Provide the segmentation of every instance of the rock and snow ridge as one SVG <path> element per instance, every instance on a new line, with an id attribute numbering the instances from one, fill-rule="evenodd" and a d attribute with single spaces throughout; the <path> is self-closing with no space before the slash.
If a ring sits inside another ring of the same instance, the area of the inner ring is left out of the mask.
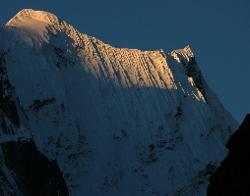
<path id="1" fill-rule="evenodd" d="M 11 122 L 12 117 L 8 113 L 5 107 L 0 106 L 1 120 L 11 128 L 6 130 L 6 125 L 0 127 L 0 138 L 11 138 L 17 135 L 23 139 L 28 139 L 32 138 L 38 150 L 51 160 L 55 160 L 61 171 L 70 195 L 119 196 L 137 195 L 154 196 L 194 195 L 201 196 L 205 195 L 209 177 L 225 156 L 227 151 L 224 145 L 238 124 L 225 109 L 206 83 L 196 62 L 195 57 L 190 47 L 168 53 L 162 50 L 156 51 L 143 51 L 135 49 L 115 48 L 93 37 L 81 33 L 67 23 L 48 12 L 25 9 L 20 12 L 0 29 L 0 56 L 6 71 L 1 72 L 0 91 L 6 84 L 2 78 L 8 78 L 8 82 L 11 86 L 12 96 L 8 96 L 8 100 L 17 100 L 15 102 L 20 121 L 18 126 Z M 15 182 L 15 175 L 5 162 L 6 157 L 0 152 L 0 175 L 5 176 L 5 186 L 0 187 L 0 191 L 13 192 L 17 195 L 24 194 L 22 187 Z"/>

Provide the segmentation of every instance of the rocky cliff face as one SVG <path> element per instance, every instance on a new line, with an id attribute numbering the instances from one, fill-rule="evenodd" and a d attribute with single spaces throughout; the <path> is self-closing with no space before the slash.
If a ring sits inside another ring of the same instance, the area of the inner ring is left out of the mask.
<path id="1" fill-rule="evenodd" d="M 250 114 L 248 114 L 239 128 L 232 136 L 229 140 L 226 146 L 229 150 L 229 154 L 222 163 L 221 165 L 212 176 L 210 179 L 210 183 L 208 189 L 208 196 L 232 195 L 236 195 L 245 196 L 250 195 L 250 191 L 249 188 L 250 184 L 249 180 L 250 174 L 250 170 L 249 166 L 250 162 L 250 150 L 249 146 L 250 130 Z"/>
<path id="2" fill-rule="evenodd" d="M 116 48 L 102 42 L 95 38 L 82 34 L 64 21 L 47 12 L 30 10 L 22 10 L 0 30 L 0 54 L 4 57 L 5 71 L 8 76 L 8 82 L 13 88 L 11 92 L 15 93 L 10 103 L 19 103 L 10 110 L 1 105 L 1 110 L 5 111 L 5 115 L 13 130 L 11 134 L 3 127 L 1 133 L 1 143 L 15 141 L 17 137 L 26 140 L 32 138 L 33 144 L 41 154 L 38 159 L 45 159 L 47 174 L 55 168 L 59 168 L 65 181 L 70 195 L 106 196 L 119 195 L 143 195 L 148 196 L 159 195 L 205 195 L 209 176 L 220 163 L 227 151 L 224 146 L 229 137 L 238 125 L 231 116 L 224 108 L 206 83 L 196 62 L 195 57 L 190 47 L 166 53 L 162 50 L 156 51 L 142 51 L 134 49 Z M 11 181 L 16 185 L 18 176 L 23 174 L 22 169 L 4 161 L 1 167 L 7 172 L 16 172 Z M 54 172 L 52 179 L 60 178 L 59 183 L 54 186 L 67 193 L 59 172 Z M 9 152 L 7 147 L 2 146 L 2 151 Z M 2 161 L 8 153 L 0 155 Z M 7 184 L 1 190 L 9 190 Z M 25 152 L 25 158 L 30 153 Z M 46 186 L 42 181 L 41 187 Z M 22 114 L 16 117 L 15 113 Z M 17 155 L 19 151 L 13 150 Z M 1 85 L 6 86 L 4 81 Z"/>

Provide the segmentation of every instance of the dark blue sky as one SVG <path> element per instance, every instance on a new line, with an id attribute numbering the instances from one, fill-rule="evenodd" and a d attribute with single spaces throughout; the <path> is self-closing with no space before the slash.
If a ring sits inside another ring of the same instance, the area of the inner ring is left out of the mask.
<path id="1" fill-rule="evenodd" d="M 217 94 L 225 106 L 233 115 L 240 122 L 246 113 L 250 111 L 250 60 L 247 59 L 250 55 L 250 0 L 244 0 L 165 0 L 62 0 L 10 0 L 1 2 L 0 13 L 0 24 L 3 24 L 21 9 L 28 8 L 50 11 L 71 24 L 77 28 L 82 32 L 96 37 L 107 43 L 117 47 L 126 47 L 150 50 L 163 48 L 166 52 L 175 49 L 182 48 L 189 44 L 193 49 L 197 57 L 198 62 L 209 85 Z"/>

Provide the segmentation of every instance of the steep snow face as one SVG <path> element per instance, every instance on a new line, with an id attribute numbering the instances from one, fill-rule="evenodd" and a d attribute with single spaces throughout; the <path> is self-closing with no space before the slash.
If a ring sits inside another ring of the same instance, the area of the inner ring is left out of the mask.
<path id="1" fill-rule="evenodd" d="M 62 171 L 71 195 L 117 196 L 140 195 L 146 196 L 159 195 L 183 195 L 187 196 L 206 195 L 206 190 L 208 178 L 227 152 L 224 146 L 226 141 L 238 124 L 223 107 L 205 82 L 198 67 L 190 47 L 168 53 L 161 50 L 157 51 L 142 51 L 134 49 L 116 48 L 102 42 L 95 38 L 82 34 L 65 22 L 59 19 L 55 15 L 42 11 L 22 10 L 0 30 L 0 53 L 6 53 L 5 58 L 9 79 L 15 90 L 28 121 L 25 126 L 30 132 L 40 151 L 52 159 L 56 159 Z"/>

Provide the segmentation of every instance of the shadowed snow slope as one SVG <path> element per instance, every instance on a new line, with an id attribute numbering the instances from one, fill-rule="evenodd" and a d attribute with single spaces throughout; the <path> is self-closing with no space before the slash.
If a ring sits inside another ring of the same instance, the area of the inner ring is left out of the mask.
<path id="1" fill-rule="evenodd" d="M 27 9 L 21 11 L 0 30 L 0 53 L 5 62 L 9 81 L 14 89 L 25 117 L 21 118 L 20 123 L 23 129 L 16 129 L 15 134 L 24 137 L 28 135 L 33 138 L 38 149 L 50 159 L 57 161 L 68 187 L 70 195 L 106 196 L 124 196 L 135 195 L 140 196 L 205 195 L 209 177 L 227 153 L 224 144 L 237 126 L 236 122 L 220 103 L 218 99 L 209 88 L 203 78 L 190 47 L 168 53 L 161 50 L 157 51 L 142 51 L 135 49 L 115 48 L 94 38 L 79 32 L 66 22 L 47 12 Z M 1 137 L 9 136 L 2 133 Z"/>

